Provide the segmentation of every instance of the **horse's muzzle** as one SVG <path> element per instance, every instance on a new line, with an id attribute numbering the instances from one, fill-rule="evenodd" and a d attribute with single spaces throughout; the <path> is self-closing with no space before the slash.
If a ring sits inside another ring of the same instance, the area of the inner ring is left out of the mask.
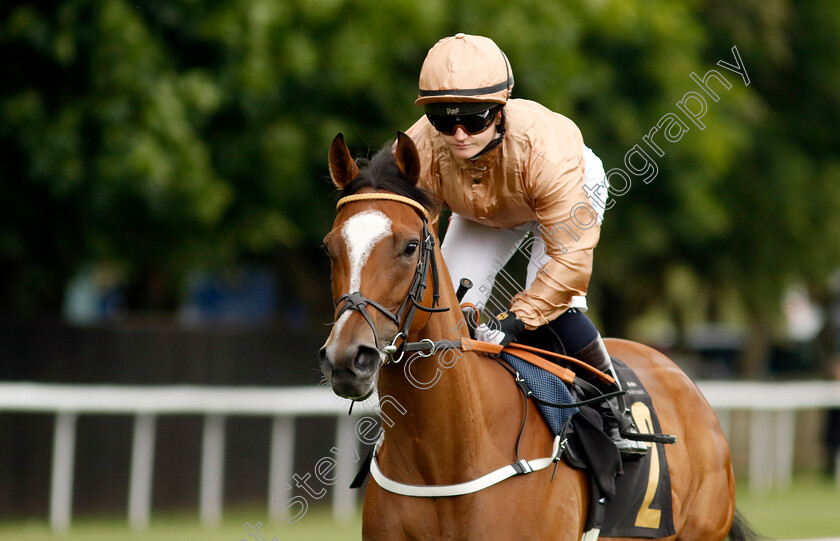
<path id="1" fill-rule="evenodd" d="M 326 344 L 319 352 L 319 364 L 322 373 L 338 396 L 350 399 L 361 400 L 373 394 L 377 374 L 382 358 L 380 352 L 374 348 L 366 345 L 359 345 L 341 350 L 333 350 L 335 359 L 330 357 L 330 349 Z"/>

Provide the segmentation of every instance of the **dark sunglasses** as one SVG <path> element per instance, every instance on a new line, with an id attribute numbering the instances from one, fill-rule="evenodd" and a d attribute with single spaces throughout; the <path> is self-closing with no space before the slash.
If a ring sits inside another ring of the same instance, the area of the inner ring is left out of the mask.
<path id="1" fill-rule="evenodd" d="M 487 110 L 477 113 L 461 115 L 446 115 L 426 114 L 429 121 L 436 130 L 445 135 L 453 135 L 458 126 L 462 127 L 467 134 L 474 135 L 485 131 L 494 121 L 497 113 L 501 108 L 501 106 L 495 106 Z"/>

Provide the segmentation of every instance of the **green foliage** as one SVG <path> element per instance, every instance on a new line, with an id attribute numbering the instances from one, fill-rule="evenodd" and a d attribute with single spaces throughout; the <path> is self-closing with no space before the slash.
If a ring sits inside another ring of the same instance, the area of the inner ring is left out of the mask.
<path id="1" fill-rule="evenodd" d="M 650 153 L 659 171 L 649 184 L 637 177 L 606 216 L 591 294 L 610 333 L 622 333 L 632 319 L 656 307 L 693 310 L 661 290 L 675 272 L 697 285 L 700 304 L 712 306 L 721 298 L 736 298 L 753 317 L 771 325 L 781 291 L 792 282 L 822 283 L 839 262 L 840 168 L 835 134 L 840 115 L 840 60 L 837 2 L 616 0 L 552 2 L 393 1 L 385 4 L 348 0 L 147 1 L 139 4 L 118 0 L 64 0 L 50 8 L 16 2 L 0 7 L 0 49 L 8 59 L 0 87 L 0 137 L 4 158 L 0 210 L 0 307 L 34 311 L 57 306 L 66 278 L 85 262 L 107 260 L 134 272 L 160 271 L 175 277 L 189 268 L 299 252 L 317 244 L 332 220 L 332 190 L 324 160 L 331 138 L 341 130 L 356 155 L 368 155 L 420 116 L 414 101 L 418 72 L 426 51 L 438 38 L 461 31 L 492 36 L 510 57 L 516 79 L 515 95 L 536 100 L 574 119 L 607 168 L 625 167 L 625 155 L 638 144 Z M 720 101 L 708 100 L 702 130 L 683 117 L 688 129 L 676 143 L 654 136 L 664 155 L 654 155 L 643 140 L 689 91 L 700 91 L 690 74 L 702 76 L 713 68 L 724 74 L 732 88 L 719 87 Z M 715 65 L 719 59 L 733 64 L 732 47 L 736 45 L 751 80 L 747 87 L 737 74 Z"/>
<path id="2" fill-rule="evenodd" d="M 292 249 L 319 241 L 331 215 L 323 157 L 334 134 L 361 124 L 366 133 L 352 136 L 360 146 L 380 145 L 400 124 L 384 106 L 414 92 L 408 78 L 426 41 L 390 32 L 395 19 L 411 20 L 411 9 L 384 11 L 365 2 L 220 2 L 206 6 L 193 1 L 132 3 L 110 0 L 102 2 L 67 1 L 52 9 L 24 5 L 4 7 L 0 27 L 0 48 L 17 61 L 5 72 L 0 92 L 0 136 L 6 156 L 4 185 L 14 185 L 0 205 L 3 217 L 0 223 L 0 304 L 7 309 L 36 311 L 58 305 L 65 280 L 84 262 L 104 259 L 123 265 L 129 273 L 156 270 L 175 276 L 195 266 L 230 263 L 246 257 L 266 257 L 280 248 Z M 435 3 L 426 3 L 424 11 L 434 18 Z"/>

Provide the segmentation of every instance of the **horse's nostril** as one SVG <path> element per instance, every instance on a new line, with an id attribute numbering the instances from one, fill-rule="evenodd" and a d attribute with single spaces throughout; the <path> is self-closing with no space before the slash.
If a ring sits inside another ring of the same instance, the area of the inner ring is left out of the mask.
<path id="1" fill-rule="evenodd" d="M 366 375 L 371 374 L 378 368 L 380 361 L 380 356 L 379 351 L 373 348 L 365 346 L 360 346 L 354 359 L 354 367 L 361 373 Z"/>
<path id="2" fill-rule="evenodd" d="M 327 377 L 332 371 L 332 364 L 327 355 L 327 347 L 322 347 L 319 351 L 318 355 L 319 361 L 319 366 L 323 374 Z"/>

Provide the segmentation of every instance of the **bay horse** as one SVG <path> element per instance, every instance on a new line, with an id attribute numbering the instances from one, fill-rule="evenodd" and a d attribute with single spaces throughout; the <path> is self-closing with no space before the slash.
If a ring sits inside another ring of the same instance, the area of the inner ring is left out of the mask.
<path id="1" fill-rule="evenodd" d="M 384 146 L 361 171 L 339 133 L 328 151 L 331 180 L 342 192 L 337 217 L 323 244 L 331 260 L 332 291 L 337 317 L 319 356 L 320 369 L 336 394 L 357 402 L 377 393 L 399 407 L 400 417 L 391 411 L 375 461 L 380 473 L 398 484 L 422 486 L 454 485 L 470 482 L 524 459 L 534 463 L 551 454 L 554 437 L 539 415 L 525 416 L 525 400 L 508 370 L 485 353 L 435 346 L 456 341 L 465 321 L 435 235 L 427 226 L 435 203 L 417 184 L 421 166 L 416 148 L 409 136 L 400 132 L 395 143 Z M 364 540 L 523 540 L 580 541 L 589 505 L 589 486 L 585 473 L 560 462 L 526 475 L 516 475 L 476 492 L 457 496 L 423 497 L 393 493 L 371 479 L 365 492 L 362 535 Z M 677 444 L 666 446 L 671 482 L 675 535 L 663 539 L 686 541 L 746 540 L 735 514 L 735 488 L 728 444 L 712 409 L 693 382 L 671 360 L 649 347 L 626 340 L 606 339 L 608 351 L 632 368 L 650 393 L 663 432 L 677 436 Z M 418 355 L 408 356 L 405 346 L 413 344 Z"/>

